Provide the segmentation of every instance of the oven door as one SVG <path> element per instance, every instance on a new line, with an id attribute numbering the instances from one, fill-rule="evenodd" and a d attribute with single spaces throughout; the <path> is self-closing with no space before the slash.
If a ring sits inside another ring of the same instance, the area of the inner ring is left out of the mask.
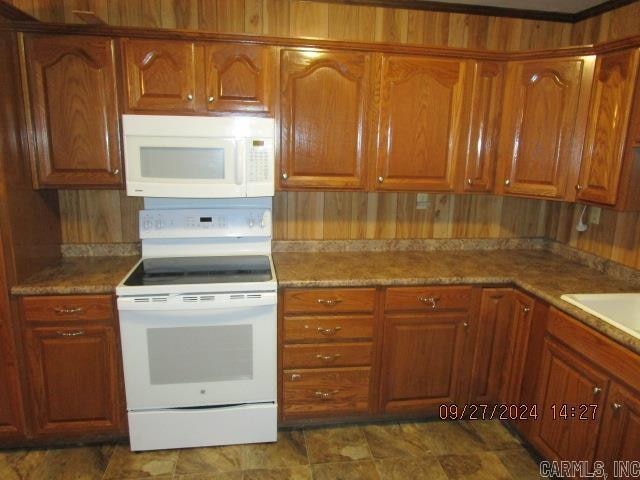
<path id="1" fill-rule="evenodd" d="M 135 305 L 129 310 L 119 299 L 119 312 L 127 404 L 128 410 L 225 405 L 276 401 L 276 294 L 272 292 L 272 301 L 265 305 L 264 294 L 260 305 L 247 304 L 231 307 L 224 302 L 217 308 L 185 304 L 185 308 L 170 307 L 166 309 L 154 302 Z"/>
<path id="2" fill-rule="evenodd" d="M 127 194 L 131 196 L 209 198 L 242 197 L 246 196 L 246 180 L 245 176 L 246 148 L 244 140 L 232 138 L 175 136 L 156 136 L 126 135 L 125 140 L 125 157 Z"/>

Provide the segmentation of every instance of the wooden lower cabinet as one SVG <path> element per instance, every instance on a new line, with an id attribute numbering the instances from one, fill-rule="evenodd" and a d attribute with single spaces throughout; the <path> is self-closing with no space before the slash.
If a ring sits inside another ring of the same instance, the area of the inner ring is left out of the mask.
<path id="1" fill-rule="evenodd" d="M 77 437 L 118 434 L 122 431 L 124 414 L 118 335 L 112 297 L 108 295 L 90 296 L 23 297 L 21 301 L 25 358 L 29 386 L 32 402 L 32 428 L 34 437 Z"/>
<path id="2" fill-rule="evenodd" d="M 413 314 L 399 314 L 385 316 L 382 362 L 381 391 L 381 405 L 383 413 L 418 413 L 428 415 L 438 413 L 440 405 L 459 401 L 459 383 L 462 370 L 468 313 L 457 313 Z"/>

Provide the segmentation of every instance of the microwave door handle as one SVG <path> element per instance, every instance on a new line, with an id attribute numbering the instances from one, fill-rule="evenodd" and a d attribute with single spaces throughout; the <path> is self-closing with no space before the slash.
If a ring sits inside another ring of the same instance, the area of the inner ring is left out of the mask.
<path id="1" fill-rule="evenodd" d="M 237 147 L 237 152 L 236 159 L 237 157 L 236 167 L 236 185 L 243 185 L 245 182 L 246 153 L 246 147 L 245 142 L 238 142 Z"/>

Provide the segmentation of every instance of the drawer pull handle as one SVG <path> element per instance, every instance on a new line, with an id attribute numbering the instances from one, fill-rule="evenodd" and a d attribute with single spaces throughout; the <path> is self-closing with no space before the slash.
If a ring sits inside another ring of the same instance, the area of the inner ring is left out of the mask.
<path id="1" fill-rule="evenodd" d="M 342 300 L 338 299 L 317 299 L 317 302 L 320 304 L 327 306 L 334 306 L 342 302 Z"/>
<path id="2" fill-rule="evenodd" d="M 83 307 L 63 307 L 61 308 L 55 308 L 53 309 L 55 313 L 60 314 L 70 314 L 79 313 L 83 311 Z"/>
<path id="3" fill-rule="evenodd" d="M 316 358 L 322 360 L 326 362 L 330 362 L 335 360 L 341 356 L 341 354 L 326 355 L 318 354 L 317 353 Z"/>
<path id="4" fill-rule="evenodd" d="M 300 378 L 302 378 L 300 374 L 292 374 L 291 377 L 291 381 L 297 381 L 302 379 Z"/>
<path id="5" fill-rule="evenodd" d="M 318 398 L 322 400 L 329 400 L 333 397 L 332 396 L 340 392 L 338 391 L 340 390 L 336 390 L 329 392 L 319 391 L 315 391 L 314 395 Z"/>
<path id="6" fill-rule="evenodd" d="M 323 335 L 328 336 L 332 336 L 342 329 L 340 326 L 339 326 L 328 328 L 318 327 L 318 332 Z"/>
<path id="7" fill-rule="evenodd" d="M 440 299 L 440 297 L 436 296 L 428 296 L 430 297 L 423 296 L 419 296 L 417 299 L 423 303 L 427 304 L 431 309 L 436 309 L 437 307 L 437 303 Z"/>
<path id="8" fill-rule="evenodd" d="M 76 337 L 85 335 L 85 331 L 83 330 L 79 330 L 75 331 L 70 331 L 72 332 L 66 331 L 59 331 L 55 332 L 60 336 L 65 337 Z"/>

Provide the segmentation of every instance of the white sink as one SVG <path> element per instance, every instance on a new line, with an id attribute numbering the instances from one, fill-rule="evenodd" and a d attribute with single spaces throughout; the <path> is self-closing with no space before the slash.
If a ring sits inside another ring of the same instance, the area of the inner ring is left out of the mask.
<path id="1" fill-rule="evenodd" d="M 640 339 L 640 293 L 608 293 L 606 294 L 569 294 L 560 296 L 562 299 L 593 315 L 597 316 L 603 320 Z"/>

